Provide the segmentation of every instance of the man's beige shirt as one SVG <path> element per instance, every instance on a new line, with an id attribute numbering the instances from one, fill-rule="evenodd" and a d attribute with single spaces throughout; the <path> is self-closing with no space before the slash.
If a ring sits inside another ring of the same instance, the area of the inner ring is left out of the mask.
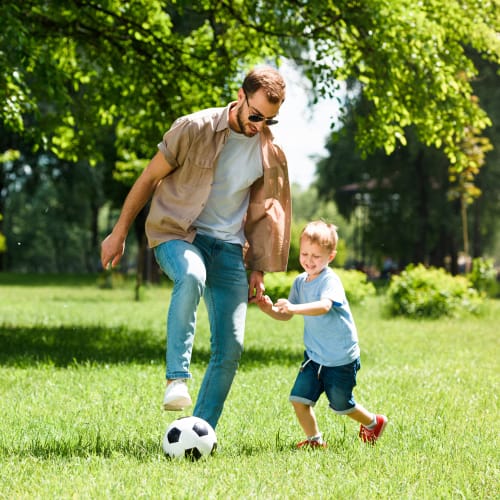
<path id="1" fill-rule="evenodd" d="M 160 182 L 154 192 L 146 225 L 146 233 L 150 247 L 154 247 L 166 241 L 180 239 L 193 242 L 197 230 L 192 225 L 205 206 L 214 180 L 214 170 L 229 133 L 229 111 L 234 102 L 225 107 L 208 109 L 179 118 L 165 134 L 158 147 L 174 170 Z M 286 158 L 282 150 L 273 141 L 273 136 L 268 128 L 264 127 L 261 133 L 261 146 L 263 174 L 250 188 L 250 199 L 245 221 L 245 262 L 248 269 L 272 272 L 286 270 L 290 245 L 291 199 Z"/>

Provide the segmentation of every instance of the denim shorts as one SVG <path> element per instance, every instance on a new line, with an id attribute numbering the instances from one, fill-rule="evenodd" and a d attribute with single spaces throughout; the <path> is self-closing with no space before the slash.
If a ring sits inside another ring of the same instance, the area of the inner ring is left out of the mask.
<path id="1" fill-rule="evenodd" d="M 356 404 L 352 391 L 356 384 L 356 376 L 361 367 L 359 358 L 348 364 L 340 366 L 328 367 L 319 364 L 313 361 L 305 353 L 305 357 L 290 394 L 290 401 L 302 403 L 307 405 L 314 406 L 323 392 L 325 393 L 328 399 L 330 408 L 337 414 L 348 414 L 352 412 Z"/>

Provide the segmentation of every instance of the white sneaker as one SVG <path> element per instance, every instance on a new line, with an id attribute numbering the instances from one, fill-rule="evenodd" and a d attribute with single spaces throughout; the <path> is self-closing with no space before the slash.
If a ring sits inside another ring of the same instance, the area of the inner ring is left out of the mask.
<path id="1" fill-rule="evenodd" d="M 174 379 L 167 387 L 165 393 L 163 403 L 163 409 L 166 411 L 180 411 L 192 405 L 192 401 L 187 388 L 186 379 Z"/>

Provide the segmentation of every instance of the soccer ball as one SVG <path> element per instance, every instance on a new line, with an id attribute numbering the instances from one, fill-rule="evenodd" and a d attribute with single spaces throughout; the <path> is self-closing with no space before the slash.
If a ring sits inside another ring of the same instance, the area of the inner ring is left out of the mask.
<path id="1" fill-rule="evenodd" d="M 167 429 L 163 439 L 162 447 L 167 457 L 179 459 L 185 457 L 196 460 L 202 457 L 206 457 L 214 452 L 217 446 L 217 438 L 214 430 L 210 424 L 201 418 L 191 416 L 182 417 L 172 422 Z"/>

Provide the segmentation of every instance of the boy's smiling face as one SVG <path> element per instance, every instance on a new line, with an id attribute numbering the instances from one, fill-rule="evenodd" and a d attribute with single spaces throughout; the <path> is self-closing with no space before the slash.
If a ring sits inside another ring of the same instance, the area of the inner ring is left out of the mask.
<path id="1" fill-rule="evenodd" d="M 320 245 L 311 241 L 308 237 L 302 237 L 300 244 L 300 264 L 307 273 L 310 279 L 314 279 L 334 259 L 336 251 L 331 252 Z"/>

